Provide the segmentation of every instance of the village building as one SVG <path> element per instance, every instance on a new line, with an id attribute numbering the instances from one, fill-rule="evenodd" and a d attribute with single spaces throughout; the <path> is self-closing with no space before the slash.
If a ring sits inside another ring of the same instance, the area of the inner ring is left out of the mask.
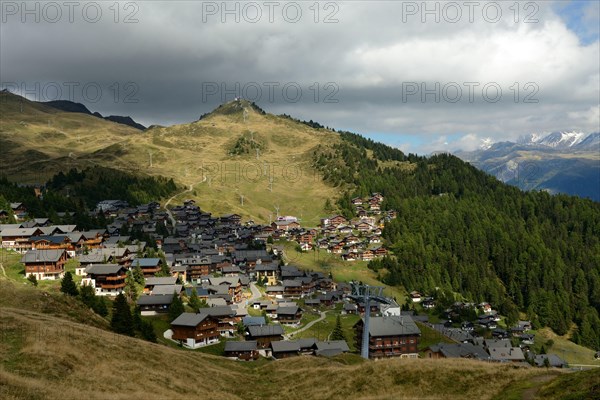
<path id="1" fill-rule="evenodd" d="M 61 249 L 54 249 L 52 250 L 29 250 L 22 256 L 21 261 L 25 266 L 25 276 L 28 277 L 32 275 L 38 280 L 58 280 L 64 278 L 65 264 L 68 258 L 67 250 Z"/>
<path id="2" fill-rule="evenodd" d="M 392 317 L 371 317 L 369 325 L 369 337 L 364 339 L 369 341 L 369 358 L 374 359 L 391 357 L 414 358 L 418 358 L 418 345 L 421 333 L 419 329 L 411 317 L 407 316 Z M 354 325 L 356 333 L 358 349 L 362 347 L 364 321 L 362 319 Z"/>

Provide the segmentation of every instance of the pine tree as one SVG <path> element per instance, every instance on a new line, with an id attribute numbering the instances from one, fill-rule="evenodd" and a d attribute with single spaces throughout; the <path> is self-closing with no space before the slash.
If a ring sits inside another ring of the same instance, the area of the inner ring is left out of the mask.
<path id="1" fill-rule="evenodd" d="M 135 282 L 142 286 L 146 285 L 145 284 L 145 279 L 143 273 L 138 260 L 133 270 L 133 277 Z"/>
<path id="2" fill-rule="evenodd" d="M 77 296 L 78 292 L 77 286 L 76 285 L 73 279 L 71 272 L 67 271 L 61 281 L 61 292 L 71 296 Z"/>
<path id="3" fill-rule="evenodd" d="M 127 335 L 132 336 L 134 335 L 134 331 L 133 320 L 130 308 L 124 295 L 121 292 L 115 299 L 113 306 L 113 312 L 111 322 L 111 328 L 114 332 Z"/>
<path id="4" fill-rule="evenodd" d="M 175 291 L 173 294 L 173 300 L 169 308 L 168 317 L 169 315 L 169 321 L 172 321 L 182 314 L 185 310 L 181 299 L 177 294 Z"/>
<path id="5" fill-rule="evenodd" d="M 332 340 L 345 340 L 345 338 L 341 322 L 341 319 L 339 315 L 338 315 L 336 319 L 336 323 L 334 328 L 330 336 L 331 341 Z"/>
<path id="6" fill-rule="evenodd" d="M 189 298 L 188 304 L 192 309 L 196 313 L 200 307 L 200 300 L 197 294 L 196 288 L 193 288 Z"/>
<path id="7" fill-rule="evenodd" d="M 142 338 L 148 341 L 157 343 L 157 338 L 153 326 L 150 322 L 142 320 L 141 323 L 140 327 L 140 331 Z"/>
<path id="8" fill-rule="evenodd" d="M 141 330 L 142 323 L 141 314 L 141 310 L 139 306 L 136 306 L 132 314 L 132 318 L 134 330 L 139 331 Z"/>
<path id="9" fill-rule="evenodd" d="M 38 282 L 36 276 L 34 274 L 30 274 L 27 278 L 27 280 L 28 280 L 36 287 L 38 286 Z"/>
<path id="10" fill-rule="evenodd" d="M 108 314 L 108 310 L 105 299 L 104 298 L 100 296 L 96 296 L 95 302 L 93 308 L 95 312 L 99 315 L 105 318 Z"/>
<path id="11" fill-rule="evenodd" d="M 86 305 L 91 308 L 93 308 L 96 302 L 95 293 L 94 288 L 89 285 L 85 285 L 81 287 L 79 295 L 82 302 Z"/>
<path id="12" fill-rule="evenodd" d="M 132 271 L 128 271 L 126 276 L 124 292 L 128 302 L 133 302 L 137 300 L 138 296 L 138 294 L 135 279 L 134 279 Z"/>

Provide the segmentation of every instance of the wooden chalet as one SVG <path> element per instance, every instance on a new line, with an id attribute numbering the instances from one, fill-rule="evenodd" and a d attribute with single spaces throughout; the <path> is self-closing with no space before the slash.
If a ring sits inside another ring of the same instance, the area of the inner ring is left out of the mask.
<path id="1" fill-rule="evenodd" d="M 130 265 L 133 267 L 135 267 L 139 265 L 145 277 L 153 277 L 156 273 L 160 272 L 162 264 L 162 260 L 159 258 L 135 258 Z"/>
<path id="2" fill-rule="evenodd" d="M 303 311 L 301 307 L 295 306 L 285 306 L 283 307 L 278 307 L 276 311 L 277 318 L 276 319 L 280 324 L 289 325 L 295 325 L 300 323 L 302 317 Z"/>
<path id="3" fill-rule="evenodd" d="M 116 295 L 122 292 L 125 286 L 126 274 L 126 270 L 122 265 L 116 264 L 96 264 L 88 267 L 85 269 L 86 276 L 82 281 L 82 285 L 88 285 L 93 287 L 97 295 Z"/>
<path id="4" fill-rule="evenodd" d="M 374 359 L 391 357 L 414 358 L 418 358 L 418 345 L 421 333 L 419 329 L 410 316 L 397 316 L 371 317 L 369 325 L 369 358 Z M 362 319 L 354 325 L 356 333 L 357 341 L 357 347 L 361 349 L 363 338 L 363 332 L 364 320 Z"/>
<path id="5" fill-rule="evenodd" d="M 264 349 L 269 348 L 272 342 L 280 341 L 283 340 L 283 335 L 284 331 L 281 325 L 265 325 L 263 326 L 251 326 L 247 327 L 246 332 L 247 340 L 256 340 L 258 349 Z"/>
<path id="6" fill-rule="evenodd" d="M 194 313 L 183 313 L 172 322 L 171 321 L 172 338 L 185 346 L 192 349 L 219 342 L 218 321 L 208 314 Z"/>
<path id="7" fill-rule="evenodd" d="M 225 344 L 224 353 L 225 357 L 241 360 L 249 361 L 252 360 L 257 360 L 259 357 L 258 349 L 256 341 L 227 341 Z"/>
<path id="8" fill-rule="evenodd" d="M 21 259 L 21 261 L 25 266 L 25 276 L 28 277 L 32 275 L 38 280 L 55 280 L 62 279 L 64 275 L 64 266 L 68 258 L 69 258 L 66 250 L 62 249 L 54 249 L 50 250 L 30 250 L 25 253 Z"/>
<path id="9" fill-rule="evenodd" d="M 155 315 L 161 313 L 167 313 L 173 301 L 174 297 L 173 291 L 171 294 L 158 294 L 143 295 L 138 298 L 137 303 L 141 311 L 141 315 Z"/>

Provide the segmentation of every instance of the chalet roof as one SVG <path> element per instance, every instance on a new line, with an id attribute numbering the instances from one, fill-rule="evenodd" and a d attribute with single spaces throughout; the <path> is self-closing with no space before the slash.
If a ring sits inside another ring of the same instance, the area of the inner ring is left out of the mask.
<path id="1" fill-rule="evenodd" d="M 252 351 L 257 350 L 257 341 L 226 341 L 224 351 L 227 352 Z"/>
<path id="2" fill-rule="evenodd" d="M 369 334 L 374 337 L 401 335 L 420 335 L 421 332 L 411 317 L 407 316 L 395 317 L 397 316 L 390 316 L 386 317 L 371 317 L 369 325 Z"/>
<path id="3" fill-rule="evenodd" d="M 273 353 L 288 352 L 300 351 L 300 344 L 296 341 L 273 341 L 272 343 L 271 341 L 271 346 Z"/>
<path id="4" fill-rule="evenodd" d="M 295 315 L 300 311 L 301 311 L 299 307 L 297 306 L 285 306 L 281 307 L 281 306 L 277 308 L 276 313 L 279 315 Z"/>
<path id="5" fill-rule="evenodd" d="M 242 319 L 242 323 L 246 326 L 257 326 L 266 325 L 266 322 L 264 317 L 259 317 L 247 316 Z"/>
<path id="6" fill-rule="evenodd" d="M 85 270 L 87 274 L 98 275 L 115 274 L 124 268 L 118 264 L 96 264 L 89 266 Z"/>
<path id="7" fill-rule="evenodd" d="M 176 277 L 147 277 L 145 281 L 145 286 L 167 285 L 173 285 L 176 283 L 177 279 Z"/>
<path id="8" fill-rule="evenodd" d="M 297 280 L 285 280 L 282 282 L 284 288 L 291 287 L 300 287 L 302 286 L 302 282 Z"/>
<path id="9" fill-rule="evenodd" d="M 65 242 L 65 236 L 44 235 L 39 235 L 41 236 L 31 236 L 29 239 L 30 242 L 47 241 L 51 243 L 59 244 Z"/>
<path id="10" fill-rule="evenodd" d="M 549 363 L 550 367 L 558 367 L 560 368 L 565 366 L 566 362 L 560 358 L 560 357 L 555 354 L 541 354 L 535 356 L 534 361 L 537 366 L 540 367 L 544 366 L 544 360 L 547 359 Z"/>
<path id="11" fill-rule="evenodd" d="M 168 294 L 164 295 L 144 295 L 139 297 L 137 301 L 137 305 L 170 305 L 173 300 L 173 294 Z"/>
<path id="12" fill-rule="evenodd" d="M 40 228 L 36 227 L 32 228 L 23 228 L 17 227 L 19 228 L 3 228 L 1 232 L 2 236 L 9 237 L 15 237 L 19 236 L 28 237 L 33 236 Z"/>
<path id="13" fill-rule="evenodd" d="M 206 300 L 209 307 L 220 307 L 227 306 L 227 302 L 225 299 L 221 298 L 214 298 Z"/>
<path id="14" fill-rule="evenodd" d="M 179 285 L 175 284 L 176 285 L 159 285 L 155 286 L 152 290 L 152 294 L 155 295 L 172 295 L 174 292 L 178 294 L 182 291 L 183 285 Z"/>
<path id="15" fill-rule="evenodd" d="M 192 313 L 183 313 L 170 323 L 172 324 L 170 325 L 181 326 L 195 327 L 208 317 L 210 317 L 206 314 Z"/>
<path id="16" fill-rule="evenodd" d="M 349 352 L 350 350 L 348 345 L 346 341 L 344 340 L 335 340 L 331 341 L 318 341 L 315 343 L 318 351 L 331 350 L 338 350 L 341 352 Z"/>
<path id="17" fill-rule="evenodd" d="M 16 224 L 0 224 L 0 232 L 3 232 L 8 229 L 18 229 L 23 228 L 23 224 L 18 223 Z"/>
<path id="18" fill-rule="evenodd" d="M 92 253 L 80 255 L 78 258 L 81 264 L 92 263 L 101 263 L 105 260 L 106 262 L 105 257 L 102 253 L 98 252 L 92 252 Z"/>
<path id="19" fill-rule="evenodd" d="M 429 347 L 431 351 L 436 352 L 440 352 L 447 358 L 475 358 L 481 360 L 489 360 L 489 355 L 481 345 L 474 345 L 470 343 L 438 343 L 437 345 L 433 345 Z"/>
<path id="20" fill-rule="evenodd" d="M 248 331 L 252 337 L 257 337 L 272 336 L 283 335 L 283 328 L 279 325 L 264 325 L 262 326 L 248 326 Z"/>
<path id="21" fill-rule="evenodd" d="M 212 286 L 229 285 L 227 286 L 233 287 L 237 286 L 239 282 L 239 278 L 234 276 L 235 277 L 222 277 L 218 278 L 214 277 L 209 277 L 209 281 Z"/>
<path id="22" fill-rule="evenodd" d="M 235 316 L 236 314 L 237 313 L 233 310 L 231 306 L 218 306 L 214 307 L 202 308 L 199 309 L 199 313 L 209 315 L 215 317 Z"/>
<path id="23" fill-rule="evenodd" d="M 271 286 L 267 286 L 265 290 L 266 290 L 267 293 L 272 292 L 283 292 L 285 287 L 277 285 L 273 285 Z"/>
<path id="24" fill-rule="evenodd" d="M 137 266 L 139 262 L 140 267 L 153 267 L 157 266 L 161 263 L 161 259 L 159 258 L 135 258 L 132 262 L 132 266 Z"/>
<path id="25" fill-rule="evenodd" d="M 269 262 L 271 263 L 264 263 L 258 264 L 254 267 L 254 271 L 258 272 L 273 271 L 277 271 L 279 267 L 278 267 L 277 263 L 273 262 Z"/>
<path id="26" fill-rule="evenodd" d="M 45 262 L 57 262 L 66 251 L 63 249 L 55 249 L 49 250 L 46 249 L 42 250 L 28 250 L 27 253 L 22 256 L 21 261 L 22 263 Z"/>
<path id="27" fill-rule="evenodd" d="M 496 360 L 503 360 L 518 361 L 525 360 L 525 358 L 521 348 L 517 347 L 493 347 L 488 349 L 491 359 Z"/>

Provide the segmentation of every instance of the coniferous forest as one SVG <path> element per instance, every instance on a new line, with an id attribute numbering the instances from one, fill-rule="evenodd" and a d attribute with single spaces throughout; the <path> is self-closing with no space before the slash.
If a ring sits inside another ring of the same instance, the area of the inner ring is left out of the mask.
<path id="1" fill-rule="evenodd" d="M 370 262 L 369 267 L 378 272 L 386 284 L 403 286 L 407 289 L 431 293 L 437 288 L 458 293 L 471 301 L 490 301 L 511 322 L 516 321 L 522 311 L 538 326 L 549 326 L 560 336 L 570 331 L 574 322 L 578 326 L 571 337 L 575 342 L 596 349 L 600 347 L 600 203 L 567 195 L 553 195 L 543 192 L 523 192 L 498 180 L 449 154 L 419 157 L 347 132 L 341 132 L 342 141 L 331 150 L 320 148 L 314 152 L 315 166 L 322 171 L 327 181 L 345 189 L 345 194 L 338 203 L 341 212 L 348 217 L 355 215 L 350 198 L 380 192 L 385 198 L 383 208 L 396 210 L 399 216 L 385 225 L 383 236 L 393 256 Z"/>

